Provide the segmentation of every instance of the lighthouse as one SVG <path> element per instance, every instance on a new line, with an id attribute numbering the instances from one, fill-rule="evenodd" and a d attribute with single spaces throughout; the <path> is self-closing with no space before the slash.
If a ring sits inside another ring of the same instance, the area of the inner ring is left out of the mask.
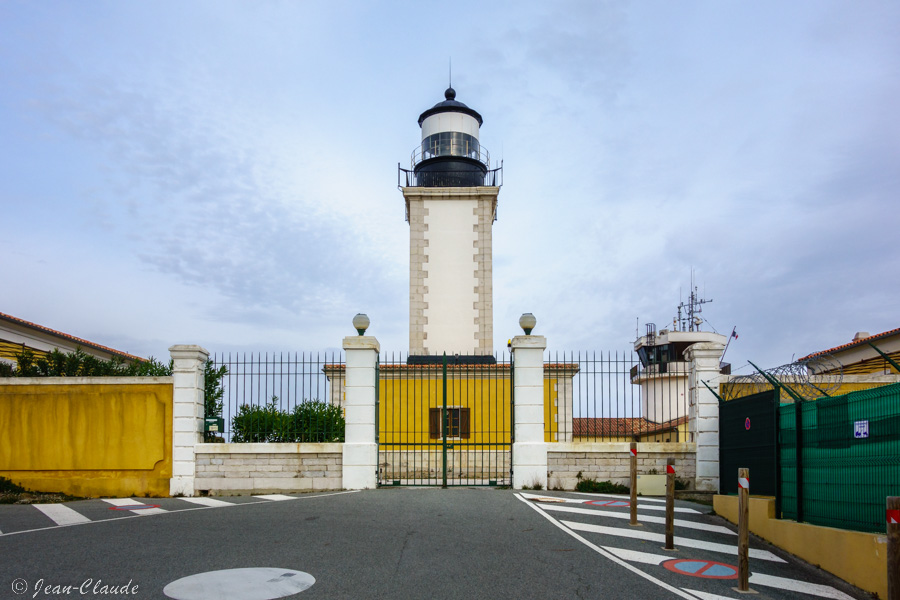
<path id="1" fill-rule="evenodd" d="M 421 129 L 421 143 L 412 152 L 409 170 L 398 166 L 398 184 L 403 194 L 410 231 L 409 334 L 410 361 L 430 362 L 429 357 L 454 356 L 473 362 L 493 360 L 492 226 L 496 219 L 499 190 L 502 183 L 502 166 L 491 170 L 489 153 L 480 143 L 479 134 L 483 119 L 479 113 L 456 99 L 456 91 L 451 87 L 445 91 L 444 100 L 423 112 L 417 121 Z"/>

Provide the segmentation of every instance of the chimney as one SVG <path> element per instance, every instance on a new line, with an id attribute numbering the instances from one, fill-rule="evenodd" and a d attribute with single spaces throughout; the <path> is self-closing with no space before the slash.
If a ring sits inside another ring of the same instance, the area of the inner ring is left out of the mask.
<path id="1" fill-rule="evenodd" d="M 852 341 L 855 342 L 865 339 L 869 337 L 870 337 L 870 332 L 861 331 L 856 333 L 855 334 Z"/>

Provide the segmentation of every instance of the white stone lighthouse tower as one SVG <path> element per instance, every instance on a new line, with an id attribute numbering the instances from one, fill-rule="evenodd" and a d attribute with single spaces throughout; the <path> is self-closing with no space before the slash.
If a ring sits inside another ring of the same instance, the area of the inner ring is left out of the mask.
<path id="1" fill-rule="evenodd" d="M 421 128 L 421 145 L 413 151 L 409 170 L 400 168 L 400 185 L 406 204 L 406 214 L 410 227 L 410 357 L 451 355 L 488 357 L 493 355 L 492 248 L 492 225 L 496 218 L 502 167 L 491 170 L 488 152 L 479 143 L 479 132 L 483 119 L 478 112 L 455 100 L 456 92 L 448 87 L 444 100 L 421 114 L 418 121 Z"/>

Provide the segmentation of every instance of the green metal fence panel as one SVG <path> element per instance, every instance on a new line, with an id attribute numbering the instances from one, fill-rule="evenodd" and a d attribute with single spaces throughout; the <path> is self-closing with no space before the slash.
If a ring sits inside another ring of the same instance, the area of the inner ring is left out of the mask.
<path id="1" fill-rule="evenodd" d="M 900 384 L 885 386 L 800 404 L 799 429 L 796 405 L 781 406 L 780 410 L 782 462 L 782 516 L 819 525 L 864 531 L 883 532 L 885 497 L 900 495 Z"/>

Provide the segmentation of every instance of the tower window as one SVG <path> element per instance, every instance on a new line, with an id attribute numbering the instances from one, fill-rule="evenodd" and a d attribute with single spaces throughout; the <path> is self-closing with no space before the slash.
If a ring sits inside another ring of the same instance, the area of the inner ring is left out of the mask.
<path id="1" fill-rule="evenodd" d="M 422 151 L 423 159 L 433 158 L 439 156 L 459 156 L 478 159 L 480 146 L 478 141 L 474 136 L 459 132 L 441 132 L 429 136 L 422 141 Z"/>

